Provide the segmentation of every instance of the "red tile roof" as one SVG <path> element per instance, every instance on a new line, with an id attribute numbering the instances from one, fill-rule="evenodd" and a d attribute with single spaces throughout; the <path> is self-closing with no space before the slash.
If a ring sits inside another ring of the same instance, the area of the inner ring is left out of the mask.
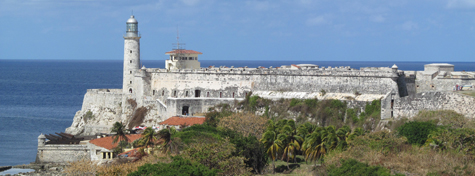
<path id="1" fill-rule="evenodd" d="M 290 64 L 293 66 L 298 68 L 302 68 L 301 67 L 294 64 Z"/>
<path id="2" fill-rule="evenodd" d="M 191 50 L 185 50 L 179 49 L 181 50 L 174 50 L 164 53 L 167 54 L 174 54 L 178 53 L 187 54 L 202 54 L 202 53 L 197 51 Z"/>
<path id="3" fill-rule="evenodd" d="M 168 125 L 175 126 L 184 125 L 191 126 L 195 124 L 203 124 L 205 120 L 205 118 L 203 117 L 182 117 L 174 116 L 160 123 L 160 125 Z"/>
<path id="4" fill-rule="evenodd" d="M 99 146 L 107 149 L 110 150 L 116 147 L 117 147 L 118 143 L 119 142 L 117 142 L 113 144 L 113 137 L 111 136 L 107 136 L 109 137 L 98 138 L 90 140 L 89 143 L 91 143 L 97 146 Z M 129 134 L 128 136 L 127 134 L 128 141 L 129 143 L 135 141 L 135 140 L 140 138 L 141 136 L 141 134 Z"/>

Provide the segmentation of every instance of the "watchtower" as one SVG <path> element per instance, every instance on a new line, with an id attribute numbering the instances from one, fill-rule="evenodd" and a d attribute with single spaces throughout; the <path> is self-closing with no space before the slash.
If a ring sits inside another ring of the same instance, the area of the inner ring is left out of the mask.
<path id="1" fill-rule="evenodd" d="M 123 85 L 123 94 L 130 94 L 134 93 L 134 77 L 135 73 L 137 73 L 140 68 L 141 63 L 140 62 L 140 39 L 141 37 L 138 31 L 138 23 L 133 15 L 126 21 L 126 34 L 123 36 L 124 40 L 124 52 Z"/>

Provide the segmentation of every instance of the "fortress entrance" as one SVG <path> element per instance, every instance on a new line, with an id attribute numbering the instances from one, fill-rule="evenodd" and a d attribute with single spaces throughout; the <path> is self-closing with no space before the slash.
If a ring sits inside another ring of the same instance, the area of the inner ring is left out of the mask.
<path id="1" fill-rule="evenodd" d="M 182 109 L 182 115 L 187 115 L 188 112 L 189 114 L 189 106 L 183 106 Z"/>

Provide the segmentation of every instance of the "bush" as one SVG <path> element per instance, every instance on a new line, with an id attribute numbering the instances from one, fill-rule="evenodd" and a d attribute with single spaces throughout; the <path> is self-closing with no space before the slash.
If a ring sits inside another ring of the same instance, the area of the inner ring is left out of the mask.
<path id="1" fill-rule="evenodd" d="M 390 170 L 385 168 L 381 166 L 369 166 L 368 164 L 359 162 L 357 160 L 353 159 L 346 159 L 348 160 L 343 160 L 341 161 L 342 165 L 339 167 L 337 167 L 333 165 L 329 167 L 328 171 L 328 175 L 331 176 L 338 176 L 342 175 L 351 176 L 390 176 L 391 174 Z M 401 174 L 396 174 L 399 175 L 403 175 Z"/>
<path id="2" fill-rule="evenodd" d="M 138 168 L 138 170 L 127 175 L 130 176 L 155 175 L 166 176 L 181 176 L 196 175 L 200 175 L 213 176 L 218 174 L 219 170 L 215 169 L 211 169 L 197 162 L 193 162 L 188 159 L 184 159 L 180 156 L 172 157 L 173 161 L 170 163 L 166 163 L 146 164 Z"/>
<path id="3" fill-rule="evenodd" d="M 434 124 L 430 122 L 423 122 L 413 121 L 404 124 L 398 128 L 398 134 L 402 136 L 405 136 L 410 144 L 415 144 L 420 146 L 424 144 L 427 140 L 428 139 L 428 135 L 438 127 Z"/>

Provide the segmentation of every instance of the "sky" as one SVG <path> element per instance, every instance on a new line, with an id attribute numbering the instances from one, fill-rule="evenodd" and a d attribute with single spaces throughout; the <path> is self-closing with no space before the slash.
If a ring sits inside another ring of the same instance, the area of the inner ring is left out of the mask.
<path id="1" fill-rule="evenodd" d="M 122 60 L 126 21 L 133 14 L 139 23 L 141 55 L 141 60 L 167 60 L 166 52 L 172 50 L 179 30 L 180 43 L 186 43 L 185 48 L 202 52 L 201 60 L 275 60 L 318 61 L 414 61 L 437 62 L 475 62 L 475 0 L 161 0 L 155 1 L 131 0 L 0 0 L 0 20 L 2 28 L 0 32 L 0 59 L 97 60 Z"/>

